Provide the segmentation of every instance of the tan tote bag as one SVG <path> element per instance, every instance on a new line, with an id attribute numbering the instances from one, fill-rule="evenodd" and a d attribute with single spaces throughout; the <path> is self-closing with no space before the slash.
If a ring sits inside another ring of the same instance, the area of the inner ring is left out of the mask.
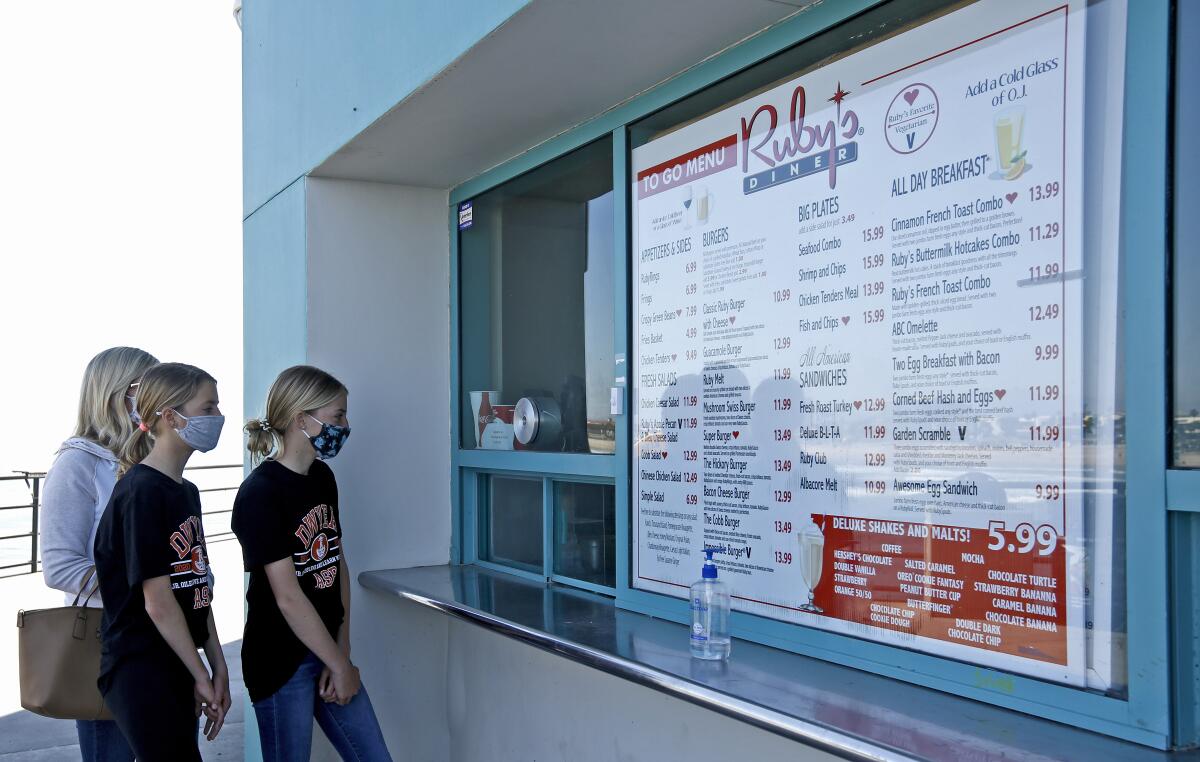
<path id="1" fill-rule="evenodd" d="M 102 610 L 86 606 L 99 587 L 94 568 L 87 573 L 71 606 L 57 608 L 18 612 L 20 696 L 22 708 L 40 715 L 60 719 L 89 720 L 110 720 L 112 716 L 105 706 L 97 685 L 100 669 L 101 644 L 100 633 Z M 86 590 L 84 605 L 78 605 Z"/>

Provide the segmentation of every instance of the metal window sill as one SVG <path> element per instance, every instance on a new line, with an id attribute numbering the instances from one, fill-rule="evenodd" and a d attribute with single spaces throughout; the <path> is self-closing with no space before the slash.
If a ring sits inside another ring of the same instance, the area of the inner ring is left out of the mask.
<path id="1" fill-rule="evenodd" d="M 617 608 L 613 599 L 555 584 L 545 584 L 474 566 L 450 565 L 362 572 L 358 579 L 364 587 L 420 604 L 580 663 L 698 705 L 845 759 L 878 762 L 894 760 L 1003 760 L 1013 762 L 1076 759 L 1131 760 L 1200 760 L 1196 752 L 1163 752 L 917 686 L 735 638 L 731 659 L 725 663 L 704 662 L 690 657 L 686 626 Z"/>

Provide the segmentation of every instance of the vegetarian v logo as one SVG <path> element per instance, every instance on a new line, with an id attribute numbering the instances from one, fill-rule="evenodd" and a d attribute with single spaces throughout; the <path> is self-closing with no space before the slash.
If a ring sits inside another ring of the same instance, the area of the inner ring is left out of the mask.
<path id="1" fill-rule="evenodd" d="M 907 147 L 911 150 L 914 145 L 915 136 L 915 132 L 910 132 L 906 134 Z"/>
<path id="2" fill-rule="evenodd" d="M 965 440 L 966 427 L 965 425 L 961 425 L 957 427 L 959 436 L 960 437 L 960 441 Z"/>

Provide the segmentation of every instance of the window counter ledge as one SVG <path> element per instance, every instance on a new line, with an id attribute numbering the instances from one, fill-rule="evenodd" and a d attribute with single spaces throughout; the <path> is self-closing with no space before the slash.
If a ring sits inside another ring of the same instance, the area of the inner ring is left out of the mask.
<path id="1" fill-rule="evenodd" d="M 706 662 L 690 657 L 687 626 L 618 608 L 613 599 L 555 584 L 545 584 L 471 565 L 444 565 L 361 572 L 358 578 L 363 587 L 426 606 L 519 641 L 709 709 L 848 760 L 975 760 L 1035 761 L 1068 759 L 1149 760 L 1200 759 L 1197 754 L 1163 752 L 926 688 L 735 638 L 729 662 Z"/>

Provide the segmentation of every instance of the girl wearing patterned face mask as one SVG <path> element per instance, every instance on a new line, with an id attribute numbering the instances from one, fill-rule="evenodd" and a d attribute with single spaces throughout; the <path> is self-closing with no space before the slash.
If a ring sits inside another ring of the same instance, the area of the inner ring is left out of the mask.
<path id="1" fill-rule="evenodd" d="M 95 585 L 90 575 L 94 568 L 93 538 L 116 482 L 120 447 L 134 431 L 133 398 L 140 376 L 159 361 L 144 351 L 130 347 L 113 347 L 97 354 L 88 364 L 84 374 L 74 435 L 63 443 L 45 480 L 41 511 L 41 531 L 43 574 L 48 586 L 63 591 L 69 604 L 86 582 L 89 588 Z M 134 755 L 115 721 L 76 721 L 81 756 L 84 761 L 107 760 L 114 762 L 132 762 Z M 93 595 L 85 605 L 101 608 L 101 595 Z"/>
<path id="2" fill-rule="evenodd" d="M 332 470 L 323 462 L 337 455 L 349 434 L 347 389 L 328 373 L 310 366 L 296 366 L 281 372 L 268 393 L 264 417 L 247 422 L 248 448 L 257 466 L 242 485 L 234 502 L 232 527 L 242 545 L 245 568 L 250 574 L 242 655 L 243 677 L 258 720 L 264 762 L 309 760 L 314 716 L 344 760 L 391 760 L 366 691 L 350 658 L 350 588 L 336 484 Z"/>
<path id="3" fill-rule="evenodd" d="M 201 760 L 197 735 L 199 715 L 205 715 L 204 733 L 211 742 L 219 733 L 230 706 L 229 677 L 210 606 L 212 598 L 198 489 L 182 476 L 191 453 L 215 448 L 223 422 L 214 378 L 189 364 L 169 363 L 156 366 L 143 374 L 135 396 L 140 422 L 121 450 L 120 478 L 100 522 L 95 541 L 96 564 L 104 605 L 100 690 L 138 760 Z M 197 653 L 202 647 L 212 668 L 211 675 Z"/>

